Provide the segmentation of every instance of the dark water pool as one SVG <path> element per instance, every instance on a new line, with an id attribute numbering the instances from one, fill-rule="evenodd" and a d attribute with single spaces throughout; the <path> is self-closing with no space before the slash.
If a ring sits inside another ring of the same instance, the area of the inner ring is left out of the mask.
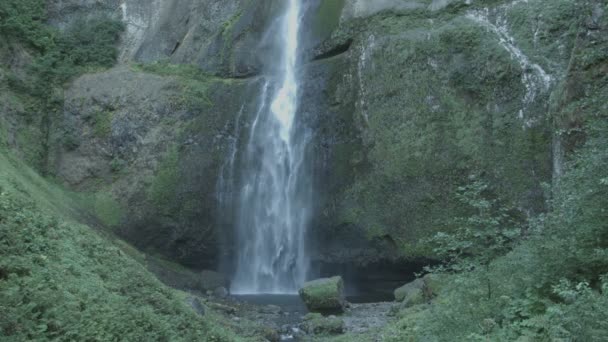
<path id="1" fill-rule="evenodd" d="M 256 294 L 254 295 L 234 295 L 235 298 L 241 301 L 256 305 L 275 305 L 281 307 L 284 312 L 292 312 L 307 313 L 306 307 L 298 295 L 286 295 L 264 294 Z M 392 301 L 392 294 L 386 293 L 381 293 L 372 292 L 368 293 L 363 293 L 347 294 L 346 298 L 348 302 L 360 304 L 361 303 L 368 303 Z"/>
<path id="2" fill-rule="evenodd" d="M 298 295 L 286 295 L 264 294 L 256 294 L 254 295 L 233 295 L 237 299 L 249 303 L 262 306 L 265 305 L 275 305 L 281 307 L 283 311 L 288 312 L 296 312 L 305 313 L 307 312 L 306 308 L 304 304 L 301 300 Z"/>

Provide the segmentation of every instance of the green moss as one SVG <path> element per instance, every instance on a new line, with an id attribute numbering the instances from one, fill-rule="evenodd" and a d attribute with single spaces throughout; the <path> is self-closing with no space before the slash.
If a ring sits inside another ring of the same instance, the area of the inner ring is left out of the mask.
<path id="1" fill-rule="evenodd" d="M 529 109 L 528 115 L 540 118 L 537 126 L 523 129 L 524 124 L 517 116 L 525 90 L 521 80 L 521 67 L 500 44 L 495 34 L 480 27 L 471 20 L 444 12 L 441 22 L 431 25 L 427 19 L 420 19 L 411 13 L 400 16 L 382 14 L 368 20 L 366 37 L 362 37 L 364 45 L 371 33 L 385 38 L 368 52 L 373 65 L 361 75 L 365 93 L 365 136 L 363 167 L 356 169 L 354 182 L 337 202 L 341 204 L 338 214 L 339 222 L 357 225 L 365 229 L 368 238 L 389 234 L 409 257 L 429 250 L 416 244 L 420 239 L 441 229 L 447 220 L 465 210 L 453 195 L 457 185 L 462 184 L 471 172 L 488 172 L 507 202 L 526 202 L 525 206 L 543 209 L 542 197 L 530 201 L 526 194 L 540 187 L 540 181 L 551 178 L 550 152 L 551 146 L 551 131 L 544 120 L 546 108 L 541 105 Z M 341 158 L 348 161 L 353 154 L 339 149 Z M 542 104 L 547 96 L 538 95 L 537 102 Z M 346 168 L 350 164 L 342 162 L 341 168 Z"/>
<path id="2" fill-rule="evenodd" d="M 173 209 L 176 204 L 174 200 L 175 200 L 176 189 L 179 181 L 179 172 L 178 167 L 179 153 L 176 145 L 170 146 L 154 177 L 148 191 L 148 198 L 159 210 L 169 216 L 172 207 Z"/>
<path id="3" fill-rule="evenodd" d="M 394 294 L 395 300 L 399 302 L 403 302 L 407 306 L 411 306 L 424 303 L 425 300 L 423 291 L 424 283 L 422 279 L 417 279 L 410 283 L 404 285 L 394 290 Z"/>
<path id="4" fill-rule="evenodd" d="M 112 241 L 118 248 L 119 248 L 128 256 L 142 265 L 146 265 L 146 254 L 142 252 L 127 242 L 123 240 L 117 238 Z"/>
<path id="5" fill-rule="evenodd" d="M 95 135 L 99 138 L 107 138 L 111 133 L 112 126 L 112 122 L 115 112 L 110 110 L 105 110 L 103 111 L 99 111 L 93 114 L 94 124 L 94 131 Z"/>
<path id="6" fill-rule="evenodd" d="M 44 138 L 39 130 L 35 129 L 32 127 L 24 127 L 16 132 L 16 144 L 24 159 L 27 163 L 39 169 L 42 169 L 45 153 L 45 148 L 43 144 Z"/>
<path id="7" fill-rule="evenodd" d="M 7 129 L 4 121 L 3 118 L 0 118 L 0 149 L 2 148 L 6 148 L 8 143 L 8 129 Z"/>
<path id="8" fill-rule="evenodd" d="M 549 70 L 553 69 L 557 66 L 562 70 L 567 67 L 570 58 L 569 54 L 574 47 L 580 21 L 584 14 L 584 4 L 575 1 L 567 0 L 544 1 L 540 0 L 531 0 L 512 7 L 506 14 L 509 22 L 509 29 L 512 33 L 518 46 L 537 63 Z M 540 18 L 537 13 L 543 13 Z"/>
<path id="9" fill-rule="evenodd" d="M 209 97 L 208 92 L 210 87 L 210 83 L 202 81 L 194 80 L 184 80 L 183 85 L 182 94 L 180 99 L 182 104 L 191 109 L 198 110 L 203 110 L 213 105 L 213 104 Z"/>
<path id="10" fill-rule="evenodd" d="M 97 217 L 101 220 L 104 225 L 111 228 L 115 227 L 119 225 L 124 214 L 124 211 L 120 203 L 114 198 L 112 194 L 104 192 L 100 192 L 95 195 L 94 204 L 94 211 Z"/>
<path id="11" fill-rule="evenodd" d="M 176 103 L 180 106 L 192 110 L 203 110 L 213 105 L 209 97 L 208 92 L 211 86 L 216 82 L 229 83 L 238 81 L 223 79 L 207 74 L 195 65 L 187 64 L 173 64 L 167 61 L 161 61 L 148 64 L 136 64 L 132 66 L 136 71 L 152 73 L 164 76 L 172 76 L 177 78 L 182 89 L 179 94 L 175 99 Z"/>
<path id="12" fill-rule="evenodd" d="M 234 336 L 199 316 L 186 304 L 185 297 L 165 287 L 142 267 L 88 227 L 60 219 L 39 209 L 33 202 L 23 200 L 3 189 L 0 193 L 0 236 L 4 242 L 0 247 L 0 269 L 3 313 L 0 317 L 0 338 L 8 340 L 86 340 L 91 339 L 114 340 L 157 340 L 188 341 L 197 340 L 224 341 L 235 340 Z"/>
<path id="13" fill-rule="evenodd" d="M 207 310 L 205 317 L 198 316 L 186 300 L 188 295 L 165 287 L 145 268 L 145 256 L 131 246 L 102 231 L 77 223 L 76 219 L 88 220 L 86 213 L 91 200 L 90 196 L 72 193 L 46 180 L 0 145 L 0 242 L 0 308 L 0 339 L 4 341 L 51 340 L 208 341 L 240 341 L 213 310 Z M 95 199 L 113 215 L 115 203 L 108 194 L 99 194 Z"/>
<path id="14" fill-rule="evenodd" d="M 0 5 L 0 48 L 8 54 L 17 53 L 23 57 L 23 61 L 14 65 L 16 70 L 2 70 L 2 100 L 18 103 L 17 109 L 19 115 L 14 115 L 11 129 L 17 130 L 15 147 L 27 162 L 38 170 L 44 172 L 48 161 L 46 141 L 53 118 L 63 108 L 63 88 L 68 81 L 79 74 L 112 66 L 115 62 L 118 51 L 116 45 L 123 30 L 123 24 L 118 20 L 106 17 L 92 17 L 76 20 L 62 31 L 47 24 L 46 2 L 42 0 L 5 0 Z M 101 131 L 108 131 L 104 126 Z"/>
<path id="15" fill-rule="evenodd" d="M 242 16 L 242 12 L 240 11 L 236 13 L 228 20 L 229 21 L 224 22 L 222 26 L 221 33 L 223 37 L 225 45 L 228 46 L 229 41 L 234 38 L 232 36 L 234 26 L 240 19 Z"/>
<path id="16" fill-rule="evenodd" d="M 197 278 L 201 276 L 190 269 L 185 267 L 182 265 L 169 260 L 160 255 L 146 255 L 146 264 L 155 264 L 159 266 L 164 269 L 190 276 L 193 278 Z"/>
<path id="17" fill-rule="evenodd" d="M 344 298 L 342 298 L 343 294 L 343 280 L 340 276 L 329 278 L 316 280 L 305 283 L 299 292 L 302 299 L 310 311 L 341 310 L 343 305 Z"/>

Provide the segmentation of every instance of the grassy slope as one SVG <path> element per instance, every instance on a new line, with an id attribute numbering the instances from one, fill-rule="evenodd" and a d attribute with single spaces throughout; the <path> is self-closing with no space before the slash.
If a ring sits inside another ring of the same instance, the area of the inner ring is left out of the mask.
<path id="1" fill-rule="evenodd" d="M 237 340 L 237 337 L 221 328 L 211 312 L 202 318 L 186 303 L 186 295 L 165 287 L 139 263 L 101 234 L 74 219 L 74 213 L 80 212 L 78 198 L 49 183 L 5 150 L 0 149 L 0 339 L 8 341 L 38 340 L 145 341 L 222 341 Z"/>

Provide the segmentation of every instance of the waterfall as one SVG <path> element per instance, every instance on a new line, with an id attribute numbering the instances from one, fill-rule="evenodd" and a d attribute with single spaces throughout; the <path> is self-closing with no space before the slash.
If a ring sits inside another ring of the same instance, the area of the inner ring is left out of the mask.
<path id="1" fill-rule="evenodd" d="M 301 13 L 299 0 L 288 0 L 284 14 L 280 19 L 280 28 L 276 35 L 280 67 L 278 72 L 265 76 L 265 82 L 261 90 L 257 110 L 249 128 L 249 138 L 240 161 L 241 170 L 240 191 L 237 199 L 235 236 L 236 242 L 235 271 L 230 292 L 237 294 L 253 294 L 264 293 L 277 294 L 294 293 L 305 280 L 309 262 L 306 252 L 305 233 L 309 221 L 311 202 L 310 172 L 306 171 L 306 148 L 309 137 L 308 131 L 296 118 L 298 103 L 298 50 Z"/>
<path id="2" fill-rule="evenodd" d="M 533 63 L 530 59 L 516 44 L 515 39 L 509 32 L 509 24 L 507 20 L 507 12 L 514 7 L 522 4 L 526 4 L 529 0 L 515 0 L 513 2 L 500 6 L 493 10 L 488 8 L 470 11 L 467 15 L 467 17 L 485 27 L 498 37 L 500 45 L 510 54 L 512 58 L 518 62 L 522 70 L 522 83 L 525 88 L 525 92 L 521 107 L 517 114 L 518 118 L 524 121 L 524 127 L 531 127 L 536 123 L 536 119 L 528 115 L 527 111 L 532 104 L 536 101 L 538 95 L 548 93 L 553 81 L 553 77 L 546 72 L 539 64 Z M 538 33 L 539 32 L 535 32 L 535 37 Z"/>

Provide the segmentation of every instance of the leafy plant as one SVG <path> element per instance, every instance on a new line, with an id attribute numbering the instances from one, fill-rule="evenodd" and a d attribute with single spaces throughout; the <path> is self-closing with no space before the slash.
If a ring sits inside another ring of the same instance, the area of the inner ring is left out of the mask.
<path id="1" fill-rule="evenodd" d="M 463 217 L 454 218 L 448 225 L 451 229 L 446 232 L 439 232 L 424 241 L 434 247 L 432 252 L 445 263 L 428 269 L 434 271 L 446 271 L 457 272 L 473 270 L 481 266 L 487 266 L 493 259 L 508 252 L 521 235 L 521 229 L 516 223 L 512 214 L 513 210 L 507 208 L 501 205 L 498 199 L 491 198 L 488 184 L 478 176 L 474 175 L 470 177 L 471 184 L 459 187 L 456 196 L 460 202 L 470 209 L 471 215 Z"/>
<path id="2" fill-rule="evenodd" d="M 43 52 L 53 45 L 54 37 L 53 31 L 49 27 L 44 24 L 46 17 L 46 2 L 43 0 L 3 0 L 0 4 L 0 35 L 13 37 Z"/>

